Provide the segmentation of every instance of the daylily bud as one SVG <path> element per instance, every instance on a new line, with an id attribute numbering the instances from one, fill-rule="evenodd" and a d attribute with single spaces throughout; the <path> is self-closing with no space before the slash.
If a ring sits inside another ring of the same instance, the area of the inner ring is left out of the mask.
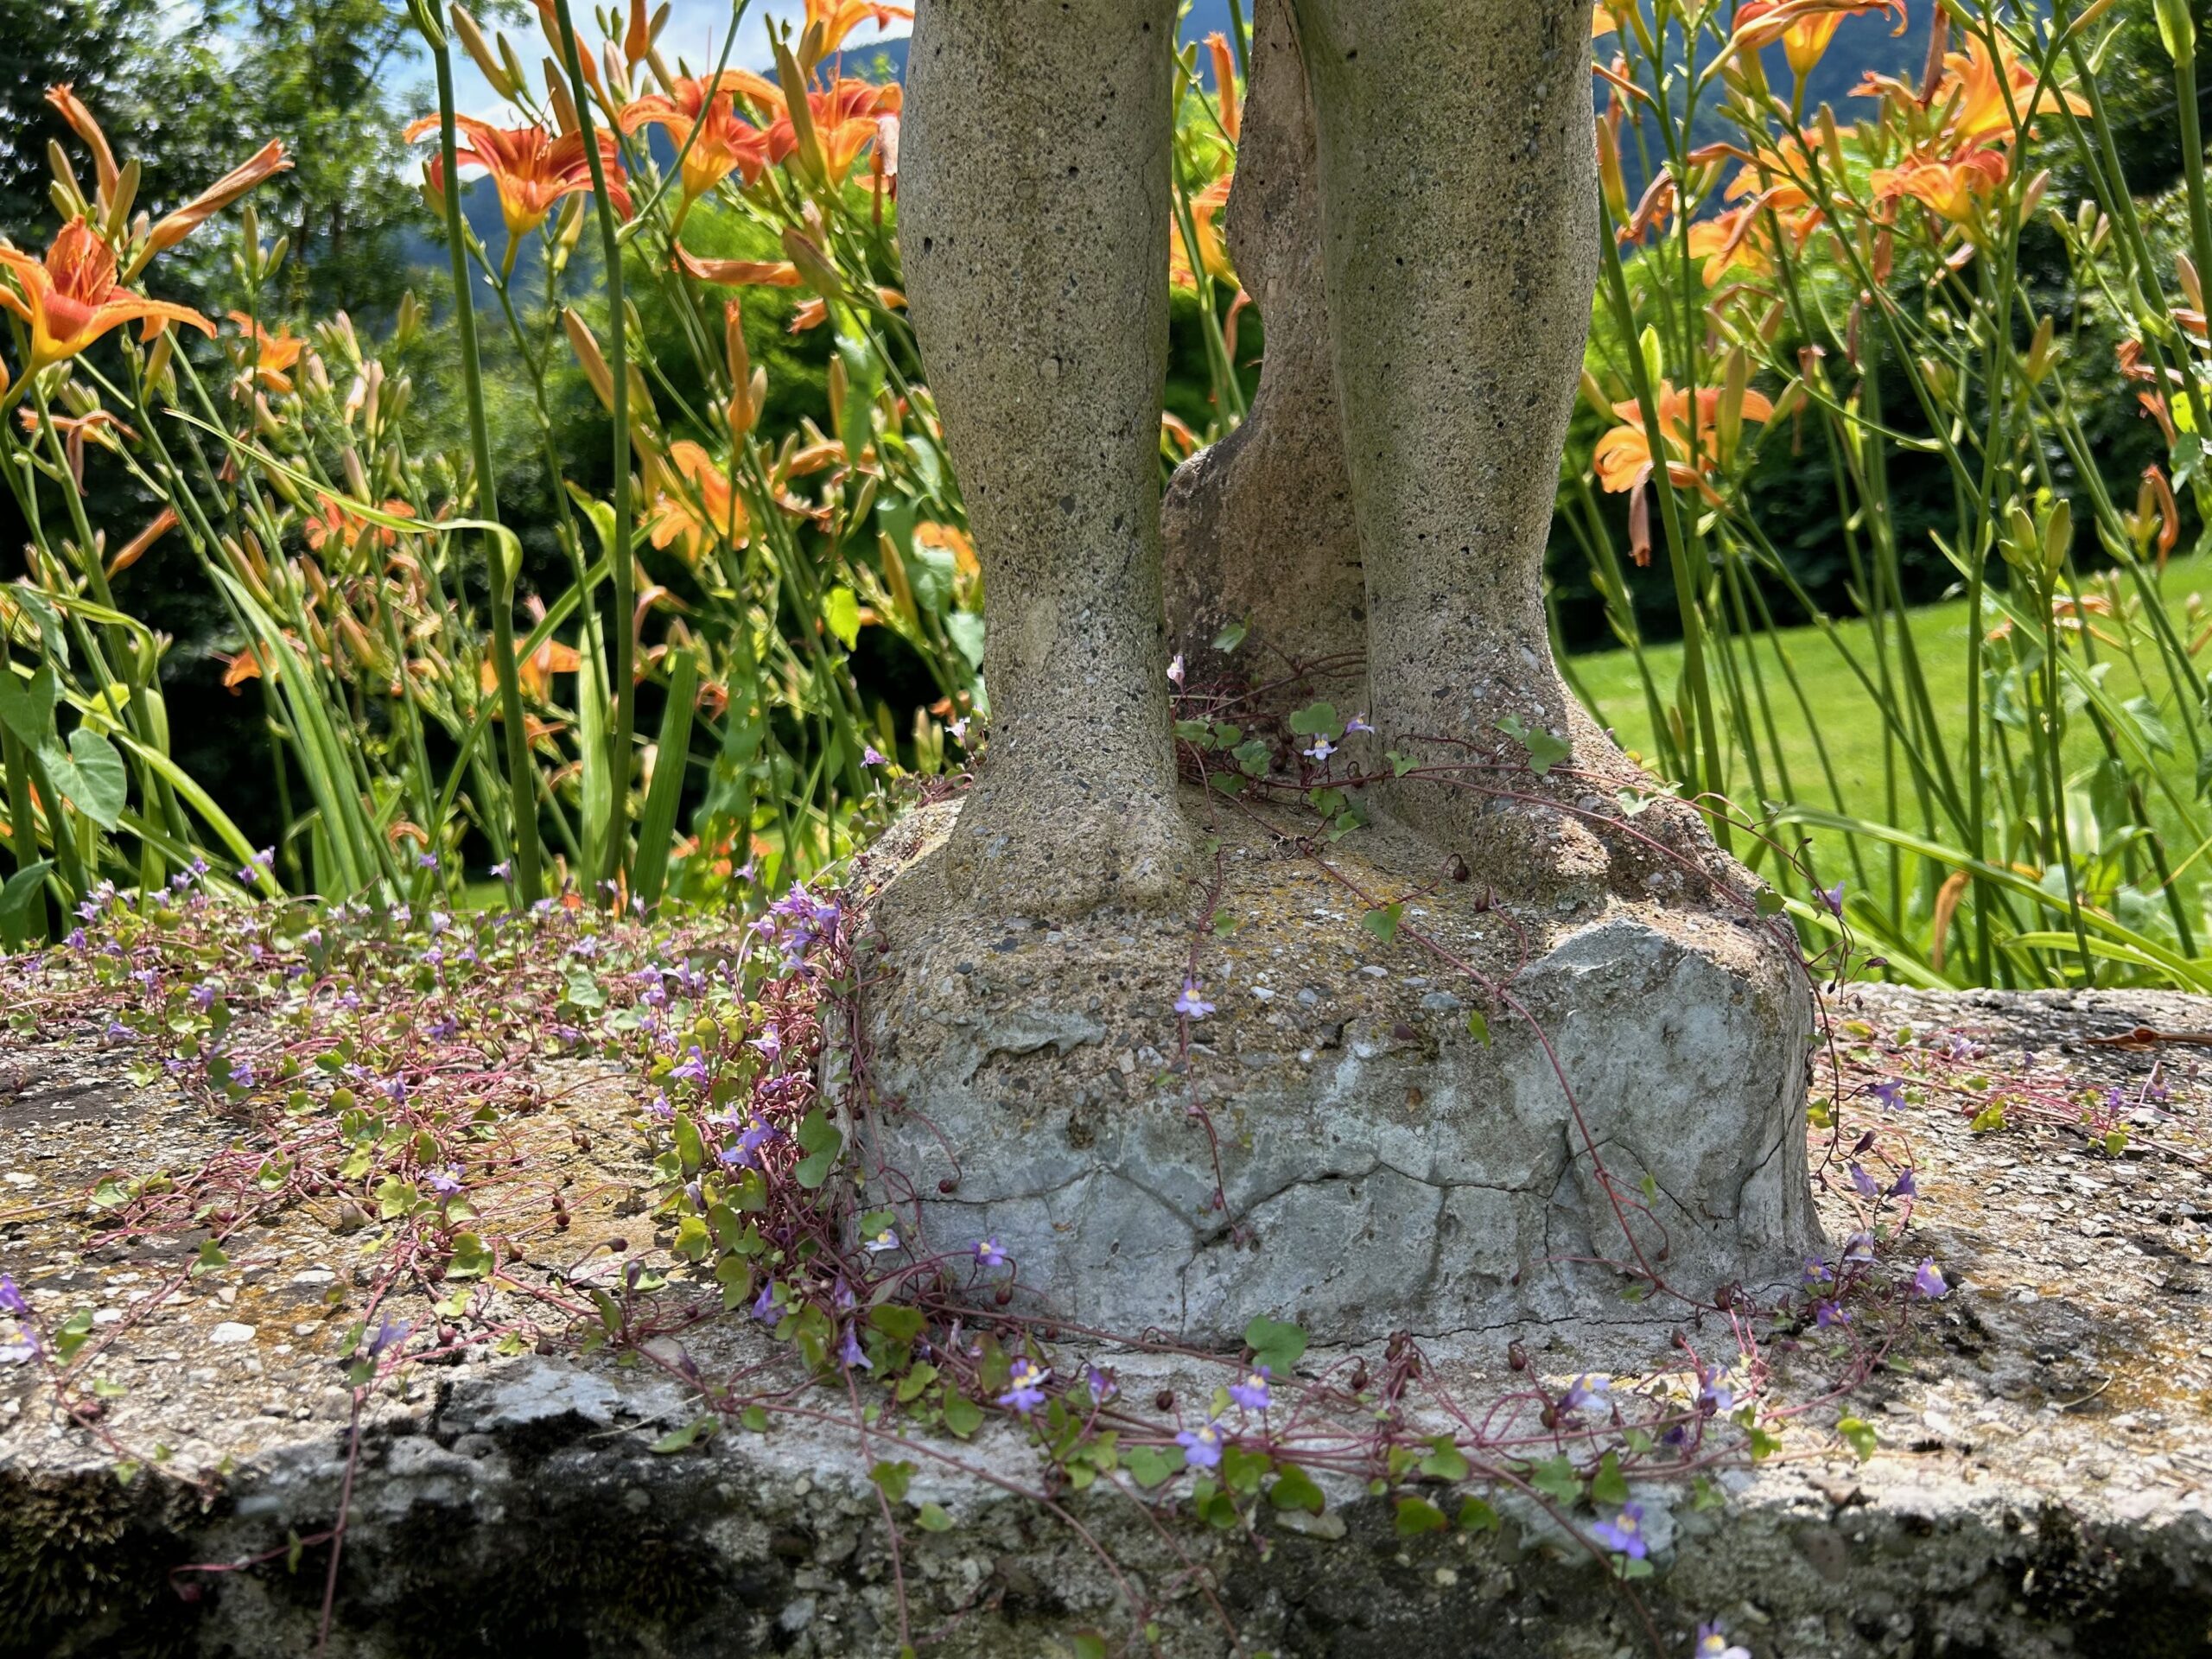
<path id="1" fill-rule="evenodd" d="M 2046 314 L 2039 321 L 2024 359 L 2024 368 L 2031 385 L 2039 385 L 2047 376 L 2052 365 L 2054 353 L 2055 325 L 2053 317 Z"/>
<path id="2" fill-rule="evenodd" d="M 1599 117 L 1595 123 L 1599 174 L 1606 209 L 1617 225 L 1624 222 L 1629 215 L 1624 180 L 1620 165 L 1618 145 L 1610 121 Z"/>
<path id="3" fill-rule="evenodd" d="M 1591 410 L 1601 417 L 1610 418 L 1612 413 L 1611 399 L 1607 398 L 1594 376 L 1586 367 L 1580 374 L 1579 385 L 1581 396 Z"/>
<path id="4" fill-rule="evenodd" d="M 1770 424 L 1779 422 L 1794 415 L 1807 401 L 1808 394 L 1805 382 L 1801 378 L 1793 378 L 1776 399 L 1769 420 Z"/>
<path id="5" fill-rule="evenodd" d="M 175 341 L 175 331 L 164 330 L 157 338 L 149 356 L 145 374 L 145 384 L 149 391 L 164 391 L 171 371 Z"/>
<path id="6" fill-rule="evenodd" d="M 2175 261 L 2177 279 L 2192 308 L 2201 313 L 2205 310 L 2205 299 L 2200 275 L 2194 262 L 2188 254 L 2177 252 Z"/>
<path id="7" fill-rule="evenodd" d="M 141 163 L 136 157 L 122 168 L 111 192 L 105 222 L 106 238 L 112 244 L 123 239 L 142 175 Z"/>
<path id="8" fill-rule="evenodd" d="M 1740 436 L 1744 404 L 1750 377 L 1749 359 L 1742 346 L 1732 347 L 1726 361 L 1721 396 L 1717 410 L 1718 455 L 1724 461 L 1733 455 Z"/>
<path id="9" fill-rule="evenodd" d="M 802 171 L 811 183 L 822 183 L 828 175 L 808 99 L 808 82 L 785 43 L 779 40 L 775 47 L 777 77 L 791 123 Z"/>
<path id="10" fill-rule="evenodd" d="M 2029 182 L 2024 193 L 2022 209 L 2023 219 L 2031 217 L 2037 211 L 2048 188 L 2052 175 L 2048 168 L 2037 174 Z"/>
<path id="11" fill-rule="evenodd" d="M 562 323 L 582 370 L 601 404 L 611 411 L 613 399 L 613 375 L 590 329 L 573 308 L 564 308 L 562 313 Z"/>
<path id="12" fill-rule="evenodd" d="M 752 368 L 742 326 L 742 307 L 734 297 L 725 303 L 725 340 L 726 359 L 732 392 L 726 413 L 734 440 L 741 440 L 752 427 L 754 416 L 751 401 Z"/>
<path id="13" fill-rule="evenodd" d="M 646 0 L 631 0 L 627 24 L 622 41 L 622 54 L 626 64 L 633 66 L 642 60 L 652 45 L 652 31 L 646 8 Z"/>
<path id="14" fill-rule="evenodd" d="M 816 243 L 795 227 L 786 227 L 781 237 L 784 250 L 809 286 L 825 299 L 836 298 L 844 292 L 843 281 Z"/>
<path id="15" fill-rule="evenodd" d="M 499 52 L 506 79 L 519 91 L 529 84 L 529 78 L 511 41 L 502 33 L 497 38 Z"/>
<path id="16" fill-rule="evenodd" d="M 2069 500 L 2061 497 L 2044 524 L 2041 540 L 2046 585 L 2054 585 L 2071 549 L 2074 535 L 2074 526 Z"/>
<path id="17" fill-rule="evenodd" d="M 1833 180 L 1840 181 L 1847 176 L 1844 161 L 1844 152 L 1838 122 L 1832 106 L 1824 101 L 1818 110 L 1816 119 L 1824 158 Z"/>
<path id="18" fill-rule="evenodd" d="M 87 208 L 80 185 L 65 151 L 58 140 L 48 139 L 48 156 L 55 189 L 62 193 L 56 200 L 68 203 L 67 217 L 86 217 Z"/>
<path id="19" fill-rule="evenodd" d="M 512 76 L 508 67 L 501 63 L 471 14 L 456 2 L 449 8 L 454 31 L 467 53 L 495 92 L 505 100 L 514 101 L 524 84 Z"/>
<path id="20" fill-rule="evenodd" d="M 548 92 L 548 101 L 554 111 L 561 133 L 571 133 L 578 130 L 577 113 L 564 73 L 554 59 L 548 57 L 543 60 L 543 69 Z"/>
<path id="21" fill-rule="evenodd" d="M 2153 0 L 2153 10 L 2161 41 L 2171 58 L 2177 67 L 2192 65 L 2194 60 L 2196 33 L 2188 0 Z"/>
<path id="22" fill-rule="evenodd" d="M 1240 142 L 1241 114 L 1233 53 L 1226 37 L 1217 31 L 1209 35 L 1206 44 L 1212 60 L 1223 131 L 1232 143 Z"/>

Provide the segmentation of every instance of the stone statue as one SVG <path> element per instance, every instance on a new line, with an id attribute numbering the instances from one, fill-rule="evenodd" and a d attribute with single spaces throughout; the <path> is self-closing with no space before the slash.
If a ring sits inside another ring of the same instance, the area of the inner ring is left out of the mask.
<path id="1" fill-rule="evenodd" d="M 943 1252 L 989 1235 L 1015 1260 L 1021 1305 L 1089 1325 L 1230 1340 L 1253 1313 L 1302 1319 L 1318 1336 L 1446 1331 L 1605 1309 L 1621 1272 L 1708 1305 L 1790 1268 L 1813 1243 L 1801 1112 L 1811 1001 L 1785 933 L 1756 919 L 1750 880 L 1586 717 L 1556 673 L 1541 605 L 1541 561 L 1597 265 L 1586 0 L 1261 0 L 1230 241 L 1268 324 L 1262 390 L 1248 423 L 1177 476 L 1161 525 L 1157 450 L 1166 348 L 1174 0 L 920 0 L 911 53 L 900 222 L 910 304 L 988 584 L 989 753 L 965 799 L 917 816 L 870 861 L 884 953 L 866 989 L 860 1046 L 881 1097 L 861 1126 L 885 1190 Z M 1196 650 L 1230 616 L 1281 660 L 1363 652 L 1373 770 L 1386 750 L 1419 763 L 1414 776 L 1380 784 L 1375 825 L 1315 855 L 1312 822 L 1224 807 L 1179 784 L 1169 719 L 1169 628 Z M 1568 757 L 1538 777 L 1500 724 L 1564 740 Z M 1359 916 L 1402 901 L 1409 938 L 1379 945 Z"/>

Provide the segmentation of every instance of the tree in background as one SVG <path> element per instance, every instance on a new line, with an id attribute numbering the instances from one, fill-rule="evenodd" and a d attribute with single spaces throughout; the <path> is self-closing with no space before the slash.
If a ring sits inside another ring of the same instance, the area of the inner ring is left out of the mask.
<path id="1" fill-rule="evenodd" d="M 126 130 L 138 114 L 143 98 L 139 81 L 148 61 L 147 48 L 158 15 L 157 0 L 0 0 L 0 228 L 22 245 L 41 241 L 56 223 L 48 189 L 48 141 L 69 141 L 68 130 L 45 98 L 48 87 L 67 83 L 104 124 Z"/>

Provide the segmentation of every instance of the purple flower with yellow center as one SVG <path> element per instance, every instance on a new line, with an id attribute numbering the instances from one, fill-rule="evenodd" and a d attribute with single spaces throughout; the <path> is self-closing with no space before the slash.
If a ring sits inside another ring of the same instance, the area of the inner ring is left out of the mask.
<path id="1" fill-rule="evenodd" d="M 1344 730 L 1347 736 L 1360 733 L 1372 734 L 1375 729 L 1363 715 L 1353 716 L 1346 721 Z"/>
<path id="2" fill-rule="evenodd" d="M 996 1236 L 977 1242 L 974 1247 L 974 1253 L 978 1264 L 986 1268 L 995 1268 L 1003 1266 L 1007 1259 Z"/>
<path id="3" fill-rule="evenodd" d="M 1209 1421 L 1197 1428 L 1182 1430 L 1177 1436 L 1177 1442 L 1184 1449 L 1186 1463 L 1192 1467 L 1209 1470 L 1217 1467 L 1221 1460 L 1224 1446 L 1223 1435 L 1217 1422 Z"/>
<path id="4" fill-rule="evenodd" d="M 1586 1374 L 1578 1377 L 1561 1400 L 1561 1408 L 1567 1411 L 1577 1411 L 1610 1408 L 1610 1378 L 1603 1375 Z"/>
<path id="5" fill-rule="evenodd" d="M 1200 995 L 1200 988 L 1194 980 L 1186 980 L 1173 1006 L 1175 1013 L 1193 1019 L 1203 1018 L 1215 1011 L 1215 1006 L 1203 1000 Z"/>
<path id="6" fill-rule="evenodd" d="M 1947 1295 L 1949 1287 L 1931 1256 L 1923 1259 L 1914 1276 L 1913 1287 L 1917 1295 L 1927 1300 L 1936 1300 Z"/>
<path id="7" fill-rule="evenodd" d="M 1049 1370 L 1038 1367 L 1033 1362 L 1025 1359 L 1015 1363 L 1011 1376 L 1009 1390 L 997 1397 L 996 1404 L 1026 1415 L 1033 1412 L 1046 1402 L 1043 1384 L 1049 1379 Z"/>
<path id="8" fill-rule="evenodd" d="M 782 1052 L 783 1046 L 779 1033 L 774 1027 L 769 1027 L 750 1043 L 772 1065 L 779 1060 Z"/>
<path id="9" fill-rule="evenodd" d="M 1701 1413 L 1711 1415 L 1723 1414 L 1732 1409 L 1736 1396 L 1727 1373 L 1715 1366 L 1700 1370 L 1697 1405 Z"/>
<path id="10" fill-rule="evenodd" d="M 1728 1643 L 1719 1623 L 1707 1623 L 1699 1625 L 1693 1659 L 1752 1659 L 1750 1651 L 1739 1644 Z"/>
<path id="11" fill-rule="evenodd" d="M 671 1071 L 670 1078 L 693 1084 L 702 1088 L 709 1085 L 709 1078 L 702 1050 L 696 1044 L 689 1048 L 686 1059 Z"/>
<path id="12" fill-rule="evenodd" d="M 1314 743 L 1303 753 L 1318 763 L 1325 764 L 1335 752 L 1335 747 L 1326 737 L 1317 735 Z"/>
<path id="13" fill-rule="evenodd" d="M 1272 1374 L 1268 1367 L 1261 1365 L 1249 1374 L 1239 1382 L 1230 1385 L 1228 1393 L 1232 1401 L 1243 1409 L 1252 1412 L 1264 1412 L 1270 1405 L 1269 1382 Z"/>
<path id="14" fill-rule="evenodd" d="M 388 1350 L 404 1344 L 412 1328 L 410 1322 L 392 1320 L 388 1315 L 382 1319 L 377 1330 L 365 1338 L 362 1344 L 362 1351 L 372 1359 L 378 1357 Z"/>
<path id="15" fill-rule="evenodd" d="M 29 1304 L 11 1274 L 0 1274 L 0 1311 L 18 1318 L 28 1317 L 30 1312 Z"/>
<path id="16" fill-rule="evenodd" d="M 898 1249 L 899 1242 L 894 1230 L 886 1227 L 864 1242 L 863 1249 L 869 1255 L 878 1255 Z"/>
<path id="17" fill-rule="evenodd" d="M 1867 1264 L 1874 1261 L 1875 1249 L 1873 1237 L 1870 1232 L 1862 1230 L 1853 1234 L 1847 1239 L 1841 1260 L 1847 1264 Z"/>
<path id="18" fill-rule="evenodd" d="M 431 1172 L 425 1176 L 425 1184 L 441 1198 L 449 1198 L 458 1195 L 464 1188 L 458 1166 L 448 1166 Z"/>
<path id="19" fill-rule="evenodd" d="M 1815 1306 L 1815 1327 L 1824 1330 L 1847 1325 L 1851 1319 L 1851 1313 L 1834 1300 L 1821 1300 Z"/>
<path id="20" fill-rule="evenodd" d="M 1641 1505 L 1631 1503 L 1624 1505 L 1613 1521 L 1596 1522 L 1592 1529 L 1592 1535 L 1608 1548 L 1634 1560 L 1643 1560 L 1648 1556 L 1648 1546 L 1640 1530 L 1643 1512 Z"/>

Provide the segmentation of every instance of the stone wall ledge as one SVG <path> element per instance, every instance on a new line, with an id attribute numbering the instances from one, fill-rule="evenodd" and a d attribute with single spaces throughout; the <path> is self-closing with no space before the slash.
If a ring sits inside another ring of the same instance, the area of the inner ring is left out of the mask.
<path id="1" fill-rule="evenodd" d="M 1953 1293 L 1922 1312 L 1884 1368 L 1843 1402 L 1827 1402 L 1813 1349 L 1776 1354 L 1778 1390 L 1809 1407 L 1780 1456 L 1720 1478 L 1726 1502 L 1700 1510 L 1681 1485 L 1637 1488 L 1656 1573 L 1634 1586 L 1650 1624 L 1535 1504 L 1496 1493 L 1499 1527 L 1399 1537 L 1389 1500 L 1338 1482 L 1323 1516 L 1268 1515 L 1250 1539 L 1102 1486 L 1041 1504 L 1039 1459 L 1013 1425 L 996 1420 L 973 1440 L 862 1439 L 841 1395 L 815 1389 L 761 1435 L 731 1425 L 677 1452 L 649 1449 L 699 1409 L 672 1366 L 683 1354 L 710 1376 L 775 1359 L 761 1335 L 736 1318 L 695 1327 L 629 1362 L 536 1352 L 421 1367 L 364 1410 L 327 1651 L 334 1656 L 895 1654 L 902 1573 L 911 1637 L 923 1652 L 993 1659 L 1071 1652 L 1085 1630 L 1132 1653 L 1138 1604 L 1162 1654 L 1586 1659 L 1689 1649 L 1695 1624 L 1715 1618 L 1758 1659 L 1953 1655 L 1980 1659 L 2212 1655 L 2212 1325 L 2203 1317 L 2208 1136 L 2195 1047 L 2088 1045 L 2139 1026 L 2171 1033 L 2212 1031 L 2212 1001 L 2156 995 L 1942 995 L 1847 991 L 1834 1007 L 1842 1042 L 1912 1026 L 1923 1054 L 1967 1041 L 1957 1065 L 2002 1069 L 2032 1049 L 2053 1095 L 2160 1081 L 2159 1119 L 2116 1158 L 2058 1125 L 2031 1123 L 1976 1136 L 1948 1095 L 1906 1108 L 1923 1198 L 1913 1247 L 1942 1262 Z M 118 1480 L 113 1451 L 59 1416 L 25 1367 L 0 1369 L 0 1654 L 277 1656 L 316 1650 L 328 1550 L 310 1547 L 288 1571 L 286 1541 L 327 1530 L 348 1471 L 350 1401 L 327 1356 L 290 1368 L 225 1337 L 219 1306 L 194 1305 L 175 1329 L 151 1336 L 109 1427 L 136 1444 L 159 1434 L 181 1473 Z M 0 1105 L 0 1169 L 47 1171 L 20 1126 L 89 1079 L 118 1113 L 159 1114 L 62 1037 L 34 1057 L 48 1083 Z M 1539 1374 L 1632 1370 L 1653 1346 L 1649 1328 L 1518 1330 Z M 1423 1398 L 1477 1402 L 1510 1385 L 1497 1334 L 1423 1344 L 1432 1370 Z M 0 1234 L 0 1262 L 30 1289 L 98 1261 L 40 1224 Z M 1192 1361 L 1109 1352 L 1129 1399 L 1211 1388 Z M 887 1457 L 915 1463 L 893 1552 L 868 1465 Z M 1846 1409 L 1876 1425 L 1880 1446 L 1863 1464 L 1821 1432 Z M 916 1524 L 922 1503 L 944 1510 L 948 1530 Z M 181 1570 L 269 1556 L 227 1573 Z"/>

